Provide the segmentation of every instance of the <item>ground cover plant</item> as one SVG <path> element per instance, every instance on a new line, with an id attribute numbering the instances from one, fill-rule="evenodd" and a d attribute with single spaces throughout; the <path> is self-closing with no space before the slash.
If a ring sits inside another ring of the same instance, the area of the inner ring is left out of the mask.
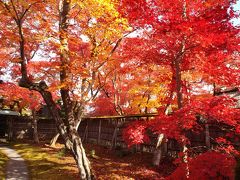
<path id="1" fill-rule="evenodd" d="M 54 150 L 48 148 L 44 149 L 44 146 L 32 146 L 28 144 L 16 144 L 12 145 L 13 150 L 14 149 L 25 159 L 29 169 L 30 173 L 30 178 L 35 180 L 40 179 L 72 179 L 77 179 L 77 169 L 73 159 L 69 160 L 69 156 L 67 159 L 67 157 L 63 160 L 60 155 L 57 154 L 58 150 L 54 151 Z"/>
<path id="2" fill-rule="evenodd" d="M 131 154 L 123 157 L 118 155 L 117 152 L 103 147 L 90 144 L 85 144 L 86 151 L 89 158 L 93 164 L 93 169 L 96 175 L 97 179 L 139 179 L 148 179 L 161 178 L 171 173 L 174 168 L 174 165 L 171 169 L 171 163 L 165 166 L 165 168 L 160 170 L 152 166 L 151 165 L 151 154 Z M 16 150 L 27 162 L 29 168 L 30 174 L 31 179 L 35 180 L 46 179 L 64 179 L 78 179 L 77 167 L 74 162 L 74 160 L 69 153 L 63 153 L 61 149 L 65 147 L 59 144 L 54 148 L 53 148 L 43 144 L 39 145 L 31 145 L 26 143 L 24 144 L 15 144 L 11 147 Z M 95 156 L 91 156 L 91 152 L 93 149 L 95 152 Z"/>
<path id="3" fill-rule="evenodd" d="M 8 158 L 5 154 L 0 151 L 0 175 L 1 179 L 6 179 L 3 177 L 5 177 L 6 163 L 7 165 Z"/>

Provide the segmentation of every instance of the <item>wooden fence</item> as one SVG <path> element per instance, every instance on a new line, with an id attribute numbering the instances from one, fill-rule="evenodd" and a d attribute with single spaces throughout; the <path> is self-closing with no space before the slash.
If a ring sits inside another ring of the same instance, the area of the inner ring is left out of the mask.
<path id="1" fill-rule="evenodd" d="M 95 143 L 99 145 L 106 146 L 113 149 L 117 147 L 125 148 L 127 147 L 122 137 L 122 130 L 129 122 L 137 120 L 145 120 L 150 118 L 154 118 L 157 114 L 149 114 L 145 115 L 139 115 L 117 116 L 93 117 L 83 118 L 78 130 L 79 134 L 82 139 L 83 143 Z M 13 117 L 9 117 L 5 116 L 5 117 L 1 119 L 5 119 L 8 126 L 5 134 L 8 134 L 8 139 L 15 140 L 15 141 L 20 140 L 33 140 L 33 125 L 31 117 L 19 117 L 15 116 Z M 56 135 L 57 131 L 54 121 L 50 118 L 38 118 L 37 124 L 39 140 L 42 141 L 49 142 Z M 151 142 L 148 144 L 144 144 L 140 146 L 136 146 L 137 149 L 143 151 L 147 151 L 151 152 L 155 145 L 156 139 L 156 135 L 151 135 Z"/>
<path id="2" fill-rule="evenodd" d="M 84 142 L 92 142 L 96 143 L 100 145 L 108 146 L 112 148 L 120 147 L 122 148 L 126 148 L 126 145 L 122 137 L 122 131 L 123 129 L 129 122 L 139 120 L 146 120 L 150 118 L 154 118 L 157 114 L 147 114 L 145 115 L 138 115 L 116 116 L 95 117 L 85 118 L 84 118 L 78 130 L 81 137 Z M 148 150 L 151 146 L 155 146 L 150 143 L 150 144 L 146 145 L 142 145 L 142 149 L 143 147 L 144 146 L 149 146 Z"/>
<path id="3" fill-rule="evenodd" d="M 121 116 L 99 117 L 95 117 L 83 118 L 78 130 L 83 142 L 94 143 L 111 148 L 126 148 L 126 145 L 123 140 L 122 135 L 122 130 L 129 122 L 137 120 L 145 120 L 153 118 L 157 115 L 155 114 L 148 114 L 146 115 L 135 115 Z M 8 128 L 7 133 L 10 139 L 16 140 L 20 139 L 33 140 L 33 128 L 32 119 L 29 117 L 10 117 L 4 118 L 7 122 Z M 57 131 L 55 123 L 52 119 L 40 118 L 38 120 L 38 133 L 40 141 L 44 141 L 48 142 L 56 135 Z M 134 150 L 139 151 L 149 152 L 153 152 L 155 148 L 157 140 L 157 135 L 153 134 L 149 130 L 150 141 L 149 143 L 140 145 L 134 146 Z M 188 136 L 191 141 L 191 147 L 202 147 L 206 146 L 205 140 L 206 136 L 204 131 L 197 134 L 188 133 Z M 162 152 L 172 155 L 176 154 L 181 148 L 175 140 L 169 139 L 163 146 L 164 151 Z M 223 132 L 217 127 L 219 126 L 210 125 L 210 134 L 212 138 L 220 136 Z M 211 141 L 212 145 L 215 142 Z"/>

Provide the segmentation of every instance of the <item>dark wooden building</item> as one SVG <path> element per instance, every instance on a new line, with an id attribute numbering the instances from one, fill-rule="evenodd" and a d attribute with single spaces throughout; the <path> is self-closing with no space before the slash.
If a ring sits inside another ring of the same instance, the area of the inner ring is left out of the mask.
<path id="1" fill-rule="evenodd" d="M 12 139 L 13 135 L 13 122 L 17 117 L 18 119 L 19 113 L 14 111 L 8 110 L 0 110 L 0 138 L 3 139 L 8 139 L 8 140 Z"/>

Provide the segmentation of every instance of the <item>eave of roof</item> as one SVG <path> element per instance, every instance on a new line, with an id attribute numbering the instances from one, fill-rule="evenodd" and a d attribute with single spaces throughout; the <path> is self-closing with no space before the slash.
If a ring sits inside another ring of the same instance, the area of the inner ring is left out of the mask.
<path id="1" fill-rule="evenodd" d="M 0 115 L 7 115 L 14 116 L 18 116 L 21 114 L 19 112 L 8 110 L 0 110 Z"/>
<path id="2" fill-rule="evenodd" d="M 87 117 L 83 117 L 84 120 L 89 119 L 114 119 L 129 118 L 134 118 L 149 117 L 154 117 L 159 115 L 156 113 L 150 113 L 148 114 L 136 114 L 124 115 L 108 116 L 103 116 Z"/>

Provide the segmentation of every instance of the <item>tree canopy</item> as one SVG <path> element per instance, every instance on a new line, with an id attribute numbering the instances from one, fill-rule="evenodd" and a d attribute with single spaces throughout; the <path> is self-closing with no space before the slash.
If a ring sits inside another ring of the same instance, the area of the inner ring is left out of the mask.
<path id="1" fill-rule="evenodd" d="M 224 87 L 240 87 L 239 24 L 233 24 L 232 20 L 239 17 L 239 12 L 233 8 L 237 1 L 213 0 L 180 0 L 88 0 L 84 1 L 72 0 L 45 1 L 41 0 L 0 0 L 0 74 L 5 82 L 1 83 L 0 95 L 10 104 L 15 101 L 20 102 L 20 107 L 27 106 L 32 109 L 36 109 L 44 102 L 48 107 L 64 140 L 66 147 L 71 150 L 76 161 L 82 179 L 91 179 L 92 174 L 90 165 L 85 154 L 77 129 L 83 115 L 87 113 L 94 115 L 106 115 L 144 113 L 158 112 L 160 117 L 148 122 L 134 122 L 124 132 L 124 137 L 129 145 L 140 143 L 148 139 L 146 132 L 148 128 L 157 134 L 164 134 L 165 139 L 170 138 L 176 139 L 183 147 L 184 151 L 183 164 L 178 167 L 185 167 L 187 177 L 192 172 L 191 165 L 196 166 L 196 161 L 204 160 L 206 154 L 199 155 L 196 159 L 190 160 L 186 149 L 190 144 L 186 134 L 190 131 L 195 132 L 205 128 L 199 125 L 200 120 L 203 124 L 215 123 L 227 126 L 227 136 L 214 139 L 220 145 L 211 152 L 205 152 L 209 156 L 218 158 L 223 154 L 237 154 L 230 137 L 239 138 L 240 128 L 240 114 L 234 99 L 223 96 L 215 96 L 218 90 Z M 56 100 L 61 101 L 65 117 L 61 117 Z M 216 166 L 222 165 L 220 161 L 216 162 Z M 229 170 L 223 176 L 229 176 Z M 227 163 L 235 164 L 230 159 Z"/>

